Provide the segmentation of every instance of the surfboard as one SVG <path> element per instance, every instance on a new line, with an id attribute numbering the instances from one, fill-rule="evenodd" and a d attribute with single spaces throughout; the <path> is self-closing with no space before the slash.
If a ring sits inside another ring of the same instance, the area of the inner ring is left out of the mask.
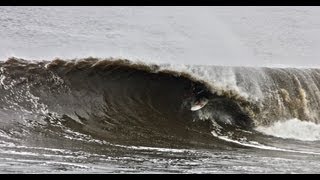
<path id="1" fill-rule="evenodd" d="M 195 111 L 199 110 L 205 106 L 208 102 L 208 99 L 203 99 L 195 103 L 191 106 L 191 111 Z"/>

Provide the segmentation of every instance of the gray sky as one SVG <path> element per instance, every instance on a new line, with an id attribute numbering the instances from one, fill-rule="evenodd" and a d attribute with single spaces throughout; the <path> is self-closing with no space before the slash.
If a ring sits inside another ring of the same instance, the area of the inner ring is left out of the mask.
<path id="1" fill-rule="evenodd" d="M 12 56 L 33 59 L 52 59 L 56 57 L 65 58 L 80 58 L 89 56 L 100 57 L 122 57 L 135 60 L 189 64 L 235 65 L 254 66 L 320 66 L 320 7 L 292 7 L 274 6 L 256 7 L 252 6 L 244 7 L 216 6 L 218 7 L 0 7 L 0 59 L 4 60 Z"/>

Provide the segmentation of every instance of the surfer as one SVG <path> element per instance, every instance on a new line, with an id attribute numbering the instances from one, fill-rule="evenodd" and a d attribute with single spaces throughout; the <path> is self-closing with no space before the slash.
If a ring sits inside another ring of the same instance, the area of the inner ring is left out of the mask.
<path id="1" fill-rule="evenodd" d="M 208 90 L 206 90 L 203 86 L 195 84 L 193 84 L 192 87 L 192 92 L 194 99 L 195 97 L 195 102 L 202 101 L 200 100 L 205 98 L 208 99 L 210 94 Z"/>
<path id="2" fill-rule="evenodd" d="M 210 93 L 206 88 L 199 84 L 196 84 L 192 83 L 191 86 L 191 91 L 189 95 L 189 97 L 192 97 L 193 99 L 192 107 L 191 110 L 196 110 L 200 109 L 206 105 L 208 101 L 210 94 Z"/>

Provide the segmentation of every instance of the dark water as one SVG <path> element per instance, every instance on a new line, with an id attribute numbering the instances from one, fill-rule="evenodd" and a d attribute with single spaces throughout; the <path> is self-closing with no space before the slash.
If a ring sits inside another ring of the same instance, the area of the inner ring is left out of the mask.
<path id="1" fill-rule="evenodd" d="M 319 121 L 320 78 L 318 69 L 296 69 L 202 66 L 186 66 L 185 71 L 168 64 L 158 65 L 133 62 L 122 59 L 108 59 L 104 60 L 91 58 L 76 60 L 32 61 L 12 58 L 0 63 L 0 173 L 318 173 L 320 156 L 320 130 Z M 210 102 L 199 111 L 190 111 L 191 104 L 196 100 L 191 91 L 195 87 L 205 93 Z"/>

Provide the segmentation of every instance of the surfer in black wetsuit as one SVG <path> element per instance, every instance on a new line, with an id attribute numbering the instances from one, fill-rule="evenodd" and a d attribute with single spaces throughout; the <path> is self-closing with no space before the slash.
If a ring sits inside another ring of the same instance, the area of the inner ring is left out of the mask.
<path id="1" fill-rule="evenodd" d="M 209 90 L 205 87 L 203 85 L 192 83 L 191 86 L 191 90 L 190 97 L 193 97 L 194 99 L 195 104 L 197 104 L 202 100 L 205 98 L 206 99 L 208 99 L 209 98 L 211 94 Z"/>

